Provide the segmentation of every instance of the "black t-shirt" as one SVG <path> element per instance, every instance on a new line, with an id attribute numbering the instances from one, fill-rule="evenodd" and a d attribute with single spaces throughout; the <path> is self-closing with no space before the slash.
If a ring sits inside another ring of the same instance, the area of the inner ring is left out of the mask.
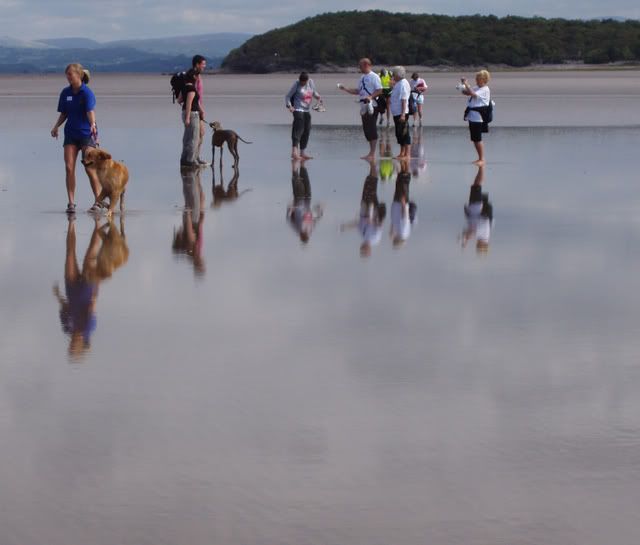
<path id="1" fill-rule="evenodd" d="M 187 74 L 185 81 L 185 87 L 183 92 L 184 96 L 184 100 L 182 104 L 182 110 L 186 110 L 186 101 L 189 93 L 194 93 L 193 101 L 191 107 L 191 112 L 199 112 L 200 108 L 199 103 L 200 98 L 196 86 L 196 79 L 194 75 Z"/>

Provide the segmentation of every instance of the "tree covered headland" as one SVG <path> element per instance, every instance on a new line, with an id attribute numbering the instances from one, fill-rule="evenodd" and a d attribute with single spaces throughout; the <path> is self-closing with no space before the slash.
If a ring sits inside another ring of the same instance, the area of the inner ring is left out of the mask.
<path id="1" fill-rule="evenodd" d="M 389 65 L 396 64 L 435 66 L 440 65 L 477 65 L 500 64 L 517 67 L 539 64 L 557 64 L 565 62 L 604 63 L 623 61 L 640 62 L 640 21 L 590 20 L 575 20 L 515 17 L 426 15 L 377 11 L 350 11 L 322 14 L 254 37 L 229 53 L 221 65 L 228 70 L 238 72 L 263 73 L 283 70 L 314 69 L 320 65 L 352 66 L 359 57 L 370 57 L 375 64 Z"/>

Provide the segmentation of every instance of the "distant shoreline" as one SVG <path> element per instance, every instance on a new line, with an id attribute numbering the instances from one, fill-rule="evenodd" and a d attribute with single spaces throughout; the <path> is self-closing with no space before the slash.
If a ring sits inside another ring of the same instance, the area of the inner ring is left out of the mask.
<path id="1" fill-rule="evenodd" d="M 506 65 L 464 66 L 441 65 L 437 66 L 415 65 L 404 65 L 408 71 L 416 71 L 426 73 L 447 73 L 472 72 L 482 69 L 487 69 L 492 72 L 548 72 L 575 71 L 629 71 L 640 70 L 640 63 L 620 62 L 622 63 L 595 64 L 573 63 L 551 64 L 536 64 L 520 67 L 514 67 Z M 319 74 L 325 74 L 330 73 L 343 74 L 359 73 L 354 62 L 354 66 L 343 67 L 330 64 L 317 66 L 315 70 L 309 70 L 303 67 L 288 70 L 260 73 L 233 71 L 219 68 L 206 72 L 213 74 L 236 75 L 252 75 L 293 74 L 303 71 Z M 384 68 L 390 68 L 392 65 L 373 65 L 374 72 Z"/>

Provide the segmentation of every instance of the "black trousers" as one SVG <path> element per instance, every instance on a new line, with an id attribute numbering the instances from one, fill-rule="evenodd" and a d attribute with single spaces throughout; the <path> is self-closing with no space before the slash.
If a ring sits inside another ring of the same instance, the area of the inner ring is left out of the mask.
<path id="1" fill-rule="evenodd" d="M 292 139 L 292 146 L 295 147 L 299 146 L 301 150 L 305 150 L 307 146 L 310 134 L 311 126 L 311 114 L 308 112 L 293 111 Z"/>

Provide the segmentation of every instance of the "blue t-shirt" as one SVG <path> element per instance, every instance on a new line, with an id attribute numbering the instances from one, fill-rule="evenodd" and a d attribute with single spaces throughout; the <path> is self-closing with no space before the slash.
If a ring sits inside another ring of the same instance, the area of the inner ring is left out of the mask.
<path id="1" fill-rule="evenodd" d="M 64 130 L 65 136 L 76 139 L 90 138 L 91 134 L 91 126 L 88 118 L 87 113 L 95 109 L 96 101 L 95 96 L 91 89 L 83 83 L 78 91 L 75 95 L 71 86 L 64 88 L 60 95 L 58 106 L 58 112 L 67 114 L 67 118 Z"/>

